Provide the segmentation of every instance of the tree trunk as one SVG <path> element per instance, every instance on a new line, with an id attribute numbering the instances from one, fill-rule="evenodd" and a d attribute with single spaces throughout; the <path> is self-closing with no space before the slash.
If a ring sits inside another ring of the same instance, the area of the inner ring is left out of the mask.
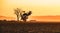
<path id="1" fill-rule="evenodd" d="M 19 21 L 19 16 L 17 14 L 17 21 Z"/>

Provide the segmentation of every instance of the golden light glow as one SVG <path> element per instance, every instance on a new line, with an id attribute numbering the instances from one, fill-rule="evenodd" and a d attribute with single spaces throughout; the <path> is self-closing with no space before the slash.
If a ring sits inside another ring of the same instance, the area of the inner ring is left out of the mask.
<path id="1" fill-rule="evenodd" d="M 60 0 L 0 0 L 0 15 L 7 16 L 8 17 L 9 16 L 16 17 L 15 13 L 14 15 L 14 10 L 15 8 L 19 8 L 23 10 L 28 11 L 30 10 L 34 13 L 30 16 L 55 16 L 60 15 Z"/>

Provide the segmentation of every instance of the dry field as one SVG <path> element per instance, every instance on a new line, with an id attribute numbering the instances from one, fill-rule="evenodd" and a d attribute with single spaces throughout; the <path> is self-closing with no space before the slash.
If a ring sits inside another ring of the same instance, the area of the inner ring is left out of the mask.
<path id="1" fill-rule="evenodd" d="M 31 23 L 26 22 L 22 22 L 12 21 L 0 21 L 0 33 L 60 33 L 60 23 L 36 23 L 38 22 L 34 23 L 30 22 Z"/>

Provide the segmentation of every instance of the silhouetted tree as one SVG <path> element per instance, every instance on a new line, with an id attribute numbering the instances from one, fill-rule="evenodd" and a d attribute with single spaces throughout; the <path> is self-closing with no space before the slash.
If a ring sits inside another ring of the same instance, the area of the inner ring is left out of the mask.
<path id="1" fill-rule="evenodd" d="M 17 21 L 19 21 L 19 17 L 21 17 L 21 21 L 22 19 L 25 23 L 27 21 L 28 17 L 28 16 L 32 14 L 32 11 L 27 12 L 27 13 L 24 11 L 20 11 L 22 10 L 18 8 L 13 10 L 15 11 L 15 13 L 17 17 Z M 21 13 L 23 12 L 23 14 Z"/>
<path id="2" fill-rule="evenodd" d="M 19 19 L 20 9 L 18 8 L 14 10 L 17 17 L 17 21 L 19 21 Z"/>

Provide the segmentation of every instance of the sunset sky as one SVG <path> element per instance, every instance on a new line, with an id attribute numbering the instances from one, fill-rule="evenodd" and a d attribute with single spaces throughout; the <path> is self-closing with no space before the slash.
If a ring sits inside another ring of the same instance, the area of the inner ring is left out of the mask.
<path id="1" fill-rule="evenodd" d="M 15 17 L 16 19 L 16 15 L 14 14 L 14 10 L 15 8 L 19 8 L 25 11 L 27 11 L 31 10 L 32 11 L 32 15 L 30 16 L 59 16 L 60 14 L 60 0 L 0 0 L 0 16 Z"/>

